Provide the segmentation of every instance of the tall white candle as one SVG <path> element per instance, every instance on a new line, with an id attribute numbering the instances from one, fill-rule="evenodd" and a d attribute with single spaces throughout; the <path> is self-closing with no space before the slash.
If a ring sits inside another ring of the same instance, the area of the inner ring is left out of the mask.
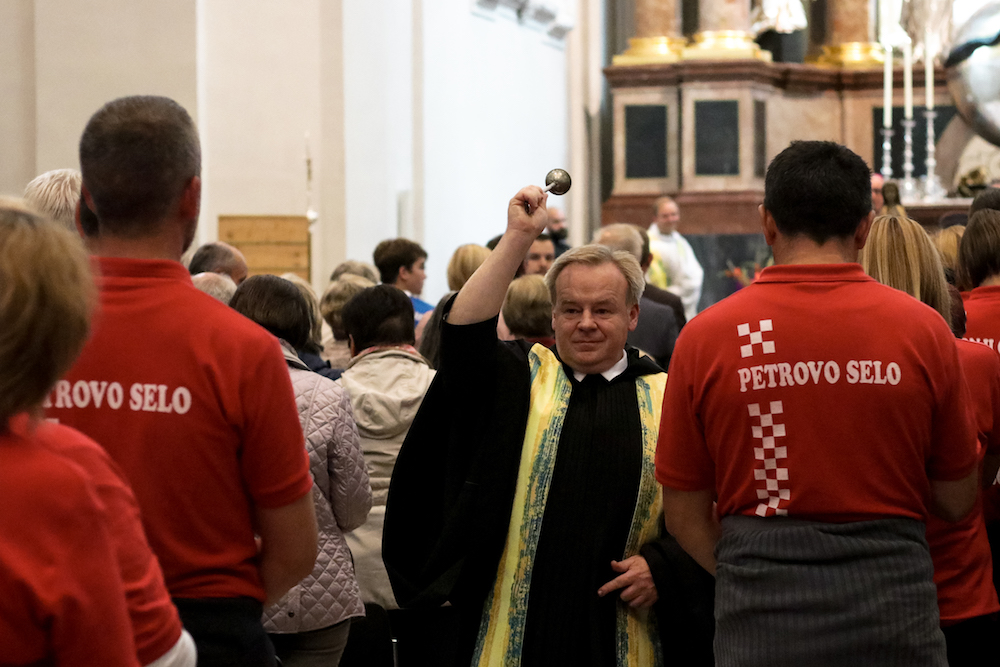
<path id="1" fill-rule="evenodd" d="M 884 80 L 883 111 L 883 127 L 887 129 L 892 128 L 893 85 L 893 78 L 892 47 L 885 43 Z"/>
<path id="2" fill-rule="evenodd" d="M 913 109 L 912 54 L 912 45 L 907 42 L 902 45 L 903 52 L 904 82 L 904 118 L 908 120 L 913 119 Z"/>
<path id="3" fill-rule="evenodd" d="M 934 53 L 931 49 L 932 32 L 929 23 L 925 29 L 924 39 L 925 59 L 925 106 L 927 110 L 934 110 L 934 95 L 935 91 L 934 82 Z"/>

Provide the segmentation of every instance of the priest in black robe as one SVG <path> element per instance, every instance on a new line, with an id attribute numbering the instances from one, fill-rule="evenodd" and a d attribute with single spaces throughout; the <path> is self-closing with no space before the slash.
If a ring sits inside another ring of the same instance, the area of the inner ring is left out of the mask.
<path id="1" fill-rule="evenodd" d="M 507 231 L 489 258 L 448 305 L 442 336 L 442 363 L 399 455 L 390 487 L 382 553 L 398 601 L 405 607 L 436 606 L 448 601 L 458 609 L 461 626 L 453 637 L 455 665 L 639 667 L 663 664 L 662 636 L 668 637 L 670 663 L 711 665 L 712 581 L 662 530 L 661 491 L 652 475 L 665 372 L 625 343 L 629 332 L 635 328 L 645 281 L 635 257 L 599 246 L 576 247 L 559 258 L 546 277 L 552 297 L 556 349 L 497 341 L 495 324 L 508 286 L 529 246 L 547 224 L 544 192 L 529 185 L 509 202 Z"/>

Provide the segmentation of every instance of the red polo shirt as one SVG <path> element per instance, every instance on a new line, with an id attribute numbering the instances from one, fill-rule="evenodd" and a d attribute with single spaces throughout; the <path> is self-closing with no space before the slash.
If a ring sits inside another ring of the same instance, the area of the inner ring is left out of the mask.
<path id="1" fill-rule="evenodd" d="M 782 265 L 766 268 L 756 282 L 701 313 L 684 327 L 677 343 L 666 388 L 656 465 L 657 478 L 664 486 L 687 491 L 716 489 L 719 515 L 788 516 L 821 521 L 850 521 L 889 517 L 924 518 L 931 480 L 960 480 L 977 465 L 976 430 L 968 408 L 970 402 L 951 331 L 936 312 L 908 295 L 873 281 L 856 263 L 829 265 Z"/>
<path id="2" fill-rule="evenodd" d="M 50 449 L 51 440 L 63 437 L 78 438 L 68 429 L 30 428 L 26 419 L 22 419 L 0 434 L 0 619 L 0 662 L 7 665 L 138 666 L 123 586 L 113 541 L 107 529 L 107 513 L 85 470 Z"/>
<path id="3" fill-rule="evenodd" d="M 277 340 L 262 328 L 193 287 L 187 270 L 177 262 L 100 258 L 100 305 L 92 335 L 72 371 L 57 385 L 46 404 L 49 416 L 78 429 L 102 445 L 123 471 L 138 500 L 149 544 L 159 558 L 171 596 L 196 598 L 248 596 L 263 600 L 253 525 L 254 507 L 281 508 L 311 491 L 308 459 L 288 372 Z"/>

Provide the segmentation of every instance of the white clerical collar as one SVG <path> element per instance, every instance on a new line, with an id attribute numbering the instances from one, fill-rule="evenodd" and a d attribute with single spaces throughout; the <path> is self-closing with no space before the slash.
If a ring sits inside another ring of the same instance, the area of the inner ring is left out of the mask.
<path id="1" fill-rule="evenodd" d="M 627 353 L 623 350 L 621 359 L 611 367 L 602 373 L 601 374 L 608 383 L 620 375 L 627 369 L 628 363 Z M 588 374 L 576 371 L 574 371 L 574 376 L 578 383 L 583 381 L 583 380 Z"/>

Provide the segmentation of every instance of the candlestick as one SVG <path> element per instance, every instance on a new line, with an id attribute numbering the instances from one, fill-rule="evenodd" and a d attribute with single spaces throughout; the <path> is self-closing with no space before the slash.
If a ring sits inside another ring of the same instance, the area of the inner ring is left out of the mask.
<path id="1" fill-rule="evenodd" d="M 892 138 L 895 131 L 889 127 L 884 127 L 881 131 L 883 138 L 882 148 L 883 150 L 881 174 L 886 181 L 891 179 L 893 174 L 891 150 L 892 150 Z"/>
<path id="2" fill-rule="evenodd" d="M 945 199 L 947 192 L 936 173 L 936 142 L 934 122 L 938 112 L 928 108 L 924 113 L 927 125 L 927 135 L 926 150 L 927 156 L 925 160 L 926 174 L 924 185 L 924 199 L 933 201 Z"/>
<path id="3" fill-rule="evenodd" d="M 310 136 L 307 130 L 304 137 L 305 151 L 304 155 L 306 171 L 306 207 L 307 211 L 311 211 L 312 181 L 313 180 L 311 155 L 310 146 Z"/>
<path id="4" fill-rule="evenodd" d="M 904 175 L 901 190 L 901 199 L 907 198 L 912 199 L 916 191 L 916 183 L 913 177 L 913 130 L 915 126 L 915 121 L 911 118 L 902 120 L 904 131 L 903 169 Z"/>
<path id="5" fill-rule="evenodd" d="M 929 23 L 925 30 L 924 43 L 925 84 L 925 106 L 927 110 L 933 110 L 935 89 L 934 78 L 934 68 L 935 52 L 931 50 L 932 34 Z"/>
<path id="6" fill-rule="evenodd" d="M 903 64 L 904 70 L 903 74 L 904 82 L 904 119 L 913 119 L 913 109 L 912 54 L 912 46 L 909 42 L 902 44 L 903 56 Z"/>
<path id="7" fill-rule="evenodd" d="M 893 87 L 892 46 L 885 42 L 883 46 L 885 53 L 884 69 L 883 112 L 883 128 L 892 128 Z"/>

